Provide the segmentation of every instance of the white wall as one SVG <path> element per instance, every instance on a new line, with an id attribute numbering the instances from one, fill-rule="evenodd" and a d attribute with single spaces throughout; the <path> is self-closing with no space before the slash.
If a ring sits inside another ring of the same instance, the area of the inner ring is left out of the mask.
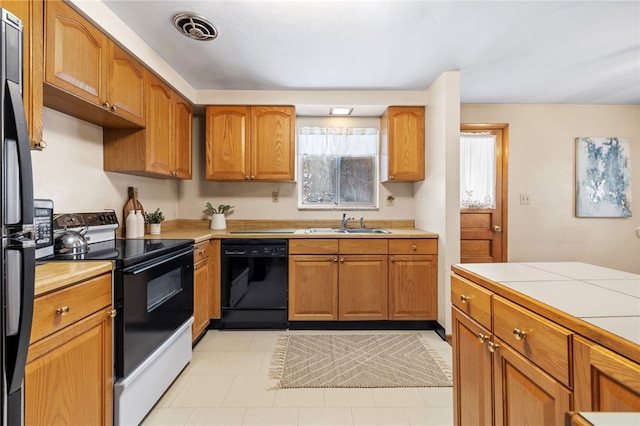
<path id="1" fill-rule="evenodd" d="M 103 159 L 102 128 L 51 109 L 44 107 L 44 131 L 43 138 L 47 143 L 47 147 L 42 151 L 32 151 L 34 182 L 34 193 L 36 198 L 48 198 L 54 200 L 54 211 L 58 213 L 114 209 L 118 215 L 118 219 L 122 224 L 122 209 L 128 197 L 127 187 L 131 186 L 139 188 L 140 200 L 147 212 L 160 207 L 167 219 L 177 219 L 177 184 L 175 180 L 147 178 L 103 171 Z"/>
<path id="2" fill-rule="evenodd" d="M 532 261 L 580 261 L 640 274 L 640 240 L 635 235 L 635 228 L 640 226 L 640 106 L 532 105 L 462 105 L 461 110 L 462 123 L 509 123 L 508 212 L 509 216 L 508 245 L 508 260 L 513 262 Z M 575 138 L 582 136 L 616 136 L 629 138 L 631 143 L 631 206 L 633 218 L 575 218 Z M 530 194 L 531 205 L 519 205 L 519 194 Z"/>
<path id="3" fill-rule="evenodd" d="M 445 328 L 447 333 L 451 334 L 450 295 L 450 282 L 451 264 L 458 263 L 460 258 L 459 199 L 459 150 L 460 76 L 459 72 L 446 72 L 426 91 L 426 111 L 425 128 L 426 134 L 425 157 L 426 179 L 414 185 L 415 220 L 417 227 L 439 233 L 438 258 L 438 322 Z"/>

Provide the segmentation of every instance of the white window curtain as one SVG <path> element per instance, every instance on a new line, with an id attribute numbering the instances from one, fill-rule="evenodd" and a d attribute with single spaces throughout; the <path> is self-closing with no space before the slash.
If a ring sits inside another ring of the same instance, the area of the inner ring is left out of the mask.
<path id="1" fill-rule="evenodd" d="M 460 208 L 495 209 L 495 192 L 496 184 L 495 180 L 496 136 L 489 133 L 461 133 L 460 140 Z"/>
<path id="2" fill-rule="evenodd" d="M 328 155 L 351 156 L 373 156 L 377 155 L 378 140 L 378 129 L 374 128 L 329 128 L 306 127 L 298 129 L 298 155 Z"/>

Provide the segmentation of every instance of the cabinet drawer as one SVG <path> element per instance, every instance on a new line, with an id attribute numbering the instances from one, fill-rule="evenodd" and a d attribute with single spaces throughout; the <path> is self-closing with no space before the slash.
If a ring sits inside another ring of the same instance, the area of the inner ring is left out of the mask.
<path id="1" fill-rule="evenodd" d="M 389 239 L 389 254 L 437 254 L 437 249 L 438 239 Z"/>
<path id="2" fill-rule="evenodd" d="M 112 283 L 111 274 L 106 274 L 55 292 L 44 295 L 35 299 L 32 329 L 30 343 L 35 342 L 90 315 L 111 304 L 112 294 Z"/>
<path id="3" fill-rule="evenodd" d="M 200 261 L 209 257 L 211 249 L 211 245 L 209 240 L 198 243 L 199 244 L 195 244 L 194 259 L 194 264 Z"/>
<path id="4" fill-rule="evenodd" d="M 341 239 L 339 242 L 339 254 L 388 254 L 388 239 Z"/>
<path id="5" fill-rule="evenodd" d="M 493 300 L 494 324 L 494 334 L 510 346 L 565 385 L 571 388 L 570 360 L 572 332 L 518 305 L 504 299 L 499 296 L 494 296 Z"/>
<path id="6" fill-rule="evenodd" d="M 338 239 L 289 239 L 289 254 L 338 254 Z"/>
<path id="7" fill-rule="evenodd" d="M 451 279 L 451 296 L 452 304 L 482 325 L 491 331 L 491 300 L 492 292 L 481 287 L 464 278 L 452 274 Z"/>

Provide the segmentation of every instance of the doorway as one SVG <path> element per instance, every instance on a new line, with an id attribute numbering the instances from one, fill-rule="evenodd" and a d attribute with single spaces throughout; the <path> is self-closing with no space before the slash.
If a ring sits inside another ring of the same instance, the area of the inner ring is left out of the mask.
<path id="1" fill-rule="evenodd" d="M 488 263 L 507 262 L 508 210 L 507 174 L 508 168 L 508 124 L 500 124 L 461 124 L 461 134 L 478 135 L 484 135 L 495 140 L 495 158 L 486 160 L 485 166 L 494 169 L 494 175 L 488 177 L 493 179 L 491 186 L 495 185 L 492 201 L 490 196 L 485 196 L 486 203 L 461 202 L 460 216 L 460 263 Z M 484 160 L 479 157 L 470 159 L 475 162 Z M 465 196 L 461 187 L 462 200 Z"/>

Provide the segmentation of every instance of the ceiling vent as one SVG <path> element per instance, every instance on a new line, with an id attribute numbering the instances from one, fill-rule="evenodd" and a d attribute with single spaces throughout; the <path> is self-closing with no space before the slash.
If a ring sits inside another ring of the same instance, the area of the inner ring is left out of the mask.
<path id="1" fill-rule="evenodd" d="M 173 17 L 174 26 L 184 35 L 195 40 L 206 41 L 215 39 L 218 35 L 218 31 L 213 24 L 204 17 L 190 13 L 181 13 Z"/>

